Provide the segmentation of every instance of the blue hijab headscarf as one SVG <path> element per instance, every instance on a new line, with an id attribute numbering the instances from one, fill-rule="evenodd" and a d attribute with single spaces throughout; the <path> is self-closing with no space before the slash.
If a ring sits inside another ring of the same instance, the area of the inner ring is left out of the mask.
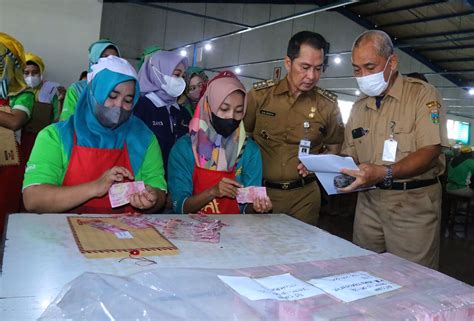
<path id="1" fill-rule="evenodd" d="M 89 51 L 89 68 L 92 64 L 96 64 L 99 60 L 100 59 L 102 54 L 106 49 L 110 47 L 114 48 L 117 52 L 119 57 L 121 56 L 118 48 L 114 43 L 109 40 L 105 39 L 101 39 L 91 44 L 88 51 Z"/>
<path id="2" fill-rule="evenodd" d="M 91 70 L 91 66 L 97 63 L 101 57 L 102 53 L 108 48 L 110 47 L 114 48 L 117 52 L 119 58 L 121 55 L 118 46 L 109 40 L 105 39 L 101 39 L 91 44 L 88 50 L 89 54 L 88 56 L 89 62 L 89 71 Z M 78 94 L 79 95 L 86 89 L 87 83 L 85 80 L 80 80 L 75 82 L 71 85 Z"/>
<path id="3" fill-rule="evenodd" d="M 76 145 L 86 147 L 108 149 L 121 149 L 126 142 L 128 148 L 133 170 L 135 171 L 140 166 L 142 157 L 147 149 L 153 134 L 143 122 L 132 113 L 129 119 L 119 126 L 113 129 L 105 127 L 99 122 L 95 114 L 96 104 L 98 103 L 104 105 L 111 91 L 118 85 L 127 81 L 135 81 L 135 89 L 132 110 L 137 102 L 140 94 L 140 88 L 136 77 L 111 70 L 106 68 L 96 72 L 81 95 L 77 104 L 75 113 L 67 121 L 57 123 L 56 125 L 60 133 L 63 145 L 67 154 L 71 155 L 73 143 L 73 135 L 74 131 L 76 135 Z M 133 68 L 126 60 L 116 57 L 102 58 L 96 66 L 101 66 L 102 60 L 114 64 L 118 62 L 125 65 L 133 70 Z M 89 75 L 94 74 L 93 70 Z"/>
<path id="4" fill-rule="evenodd" d="M 112 129 L 105 127 L 100 123 L 95 115 L 96 103 L 104 105 L 111 91 L 122 82 L 135 81 L 135 90 L 133 102 L 134 107 L 138 99 L 140 91 L 138 81 L 133 77 L 104 69 L 98 73 L 88 85 L 81 96 L 76 106 L 76 110 L 73 119 L 77 137 L 77 144 L 81 146 L 100 148 L 122 148 L 125 137 L 128 133 L 135 117 L 132 115 L 129 120 L 120 125 L 119 127 Z"/>

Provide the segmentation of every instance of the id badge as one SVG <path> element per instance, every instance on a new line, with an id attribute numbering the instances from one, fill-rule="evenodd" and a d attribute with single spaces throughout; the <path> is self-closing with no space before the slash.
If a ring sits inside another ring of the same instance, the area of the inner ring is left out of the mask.
<path id="1" fill-rule="evenodd" d="M 384 143 L 383 155 L 382 156 L 382 161 L 393 162 L 395 162 L 396 158 L 397 146 L 397 141 L 392 139 L 386 139 Z"/>
<path id="2" fill-rule="evenodd" d="M 311 143 L 309 140 L 303 139 L 301 140 L 300 141 L 299 147 L 299 151 L 298 155 L 300 156 L 305 155 L 309 155 L 311 144 Z"/>

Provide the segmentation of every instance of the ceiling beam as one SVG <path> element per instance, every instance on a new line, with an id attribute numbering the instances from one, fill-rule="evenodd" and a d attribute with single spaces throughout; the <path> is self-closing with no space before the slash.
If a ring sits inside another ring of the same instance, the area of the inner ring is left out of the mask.
<path id="1" fill-rule="evenodd" d="M 447 38 L 436 40 L 432 40 L 424 41 L 409 43 L 404 43 L 400 41 L 396 41 L 394 42 L 394 46 L 398 48 L 410 48 L 426 46 L 433 44 L 444 43 L 448 42 L 465 41 L 474 40 L 474 35 L 470 36 L 454 38 Z"/>
<path id="2" fill-rule="evenodd" d="M 438 63 L 448 63 L 465 62 L 470 62 L 474 61 L 474 57 L 468 57 L 466 58 L 458 58 L 440 59 L 431 59 L 433 62 Z"/>
<path id="3" fill-rule="evenodd" d="M 438 1 L 433 1 L 427 2 L 408 5 L 391 8 L 383 10 L 376 11 L 372 13 L 368 14 L 364 14 L 364 17 L 369 18 L 367 17 L 372 17 L 386 14 L 393 13 L 401 11 L 405 11 L 422 7 L 429 6 L 436 4 L 443 3 L 447 2 L 447 0 L 436 0 Z"/>
<path id="4" fill-rule="evenodd" d="M 378 25 L 378 28 L 386 28 L 405 25 L 410 24 L 414 24 L 423 23 L 440 20 L 444 20 L 454 18 L 462 17 L 474 14 L 474 11 L 468 11 L 468 12 L 449 14 L 430 17 L 418 18 L 401 21 L 390 23 Z"/>
<path id="5" fill-rule="evenodd" d="M 364 18 L 358 16 L 345 7 L 335 9 L 335 11 L 352 20 L 360 25 L 365 28 L 370 30 L 373 29 L 377 29 L 375 25 L 370 21 Z M 406 53 L 426 66 L 436 72 L 443 72 L 444 69 L 429 60 L 429 59 L 417 52 L 416 52 L 414 48 L 400 48 L 400 50 Z M 463 81 L 459 77 L 455 77 L 452 75 L 447 74 L 442 76 L 460 87 L 464 87 Z"/>
<path id="6" fill-rule="evenodd" d="M 456 46 L 447 46 L 443 47 L 425 48 L 417 49 L 417 50 L 422 52 L 435 51 L 454 50 L 455 50 L 474 49 L 474 45 L 460 45 Z"/>
<path id="7" fill-rule="evenodd" d="M 398 41 L 405 41 L 409 40 L 425 38 L 438 37 L 448 36 L 457 35 L 468 33 L 474 33 L 474 29 L 465 29 L 461 30 L 456 30 L 445 32 L 441 32 L 424 34 L 416 35 L 405 37 L 397 38 Z"/>

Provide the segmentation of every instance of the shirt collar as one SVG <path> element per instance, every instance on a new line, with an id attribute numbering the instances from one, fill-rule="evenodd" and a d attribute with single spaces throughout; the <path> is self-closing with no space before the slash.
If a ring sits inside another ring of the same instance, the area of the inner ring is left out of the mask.
<path id="1" fill-rule="evenodd" d="M 163 107 L 167 107 L 167 105 L 157 94 L 153 92 L 150 92 L 145 95 L 157 108 Z M 180 107 L 178 103 L 176 102 L 172 103 L 171 106 L 173 106 L 178 110 L 180 110 Z"/>
<path id="2" fill-rule="evenodd" d="M 401 100 L 402 93 L 403 87 L 403 78 L 397 71 L 396 73 L 396 77 L 391 87 L 387 93 L 386 92 L 385 96 L 390 96 L 394 98 L 399 101 Z M 366 105 L 367 107 L 372 109 L 377 110 L 375 97 L 368 96 L 364 97 L 367 99 Z"/>
<path id="3" fill-rule="evenodd" d="M 289 92 L 289 88 L 287 76 L 282 80 L 277 83 L 274 93 L 277 95 Z"/>
<path id="4" fill-rule="evenodd" d="M 390 96 L 400 101 L 401 99 L 403 88 L 403 77 L 397 72 L 396 71 L 395 77 L 396 77 L 391 88 L 389 90 L 386 95 Z"/>

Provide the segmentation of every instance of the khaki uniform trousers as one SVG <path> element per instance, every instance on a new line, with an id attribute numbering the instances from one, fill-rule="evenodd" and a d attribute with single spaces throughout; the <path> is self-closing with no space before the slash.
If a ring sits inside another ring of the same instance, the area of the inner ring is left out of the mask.
<path id="1" fill-rule="evenodd" d="M 316 225 L 318 221 L 321 204 L 321 199 L 319 187 L 315 181 L 302 187 L 289 190 L 285 190 L 269 188 L 267 186 L 267 193 L 273 204 L 273 213 L 284 213 L 304 222 L 312 225 Z"/>
<path id="2" fill-rule="evenodd" d="M 353 239 L 354 243 L 362 247 L 379 253 L 388 252 L 416 263 L 436 269 L 439 261 L 439 252 L 442 190 L 441 185 L 437 183 L 430 186 L 409 190 L 385 190 L 377 189 L 359 192 L 356 210 Z"/>

